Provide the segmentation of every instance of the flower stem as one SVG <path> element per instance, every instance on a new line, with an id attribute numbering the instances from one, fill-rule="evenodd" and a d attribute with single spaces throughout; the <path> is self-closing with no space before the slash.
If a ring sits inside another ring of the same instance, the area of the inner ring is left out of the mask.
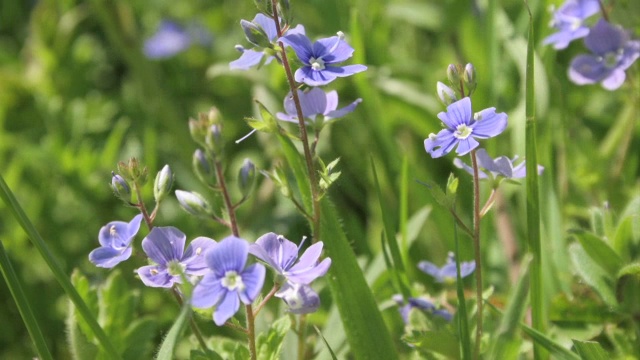
<path id="1" fill-rule="evenodd" d="M 255 336 L 255 319 L 251 303 L 247 305 L 245 305 L 246 316 L 247 330 L 248 339 L 250 355 L 251 355 L 251 360 L 257 360 L 257 354 Z"/>
<path id="2" fill-rule="evenodd" d="M 320 196 L 316 174 L 313 163 L 313 157 L 310 149 L 308 136 L 307 132 L 300 100 L 298 95 L 297 88 L 284 46 L 281 40 L 278 44 L 281 49 L 281 58 L 296 110 L 298 121 L 301 143 L 302 141 L 305 160 L 312 192 L 312 199 L 313 215 L 312 219 L 313 237 L 313 242 L 319 241 L 320 232 L 320 213 L 319 204 Z M 272 0 L 273 16 L 278 36 L 280 38 L 283 34 L 280 25 L 277 7 L 278 1 Z"/>
<path id="3" fill-rule="evenodd" d="M 149 230 L 153 229 L 153 218 L 149 216 L 148 212 L 144 203 L 141 192 L 140 187 L 136 181 L 133 185 L 134 190 L 136 194 L 137 199 L 137 203 L 133 205 L 139 209 L 142 215 Z"/>
<path id="4" fill-rule="evenodd" d="M 474 352 L 474 359 L 479 359 L 480 348 L 482 335 L 483 307 L 483 302 L 482 293 L 483 289 L 482 282 L 482 271 L 480 245 L 480 207 L 479 178 L 479 173 L 476 155 L 476 151 L 475 149 L 471 151 L 471 158 L 473 170 L 473 194 L 474 199 L 473 216 L 473 234 L 474 248 L 476 267 L 475 273 L 476 275 L 476 293 L 477 313 L 476 342 Z"/>
<path id="5" fill-rule="evenodd" d="M 299 315 L 298 328 L 298 360 L 305 360 L 306 344 L 306 314 Z"/>
<path id="6" fill-rule="evenodd" d="M 234 207 L 227 189 L 222 168 L 220 161 L 216 159 L 214 162 L 217 180 L 223 197 L 226 209 L 229 216 L 229 224 L 233 235 L 239 238 L 239 232 L 235 212 L 235 207 Z"/>
<path id="7" fill-rule="evenodd" d="M 272 298 L 279 288 L 280 287 L 276 284 L 275 283 L 273 287 L 270 291 L 257 306 L 254 312 L 254 316 L 257 316 L 261 310 L 266 304 L 267 301 Z"/>
<path id="8" fill-rule="evenodd" d="M 204 339 L 194 318 L 190 316 L 190 324 L 192 331 L 196 338 L 202 350 L 207 350 L 208 348 Z M 176 287 L 175 286 L 172 288 L 172 292 L 174 296 L 180 307 L 182 307 L 183 303 L 183 300 Z"/>

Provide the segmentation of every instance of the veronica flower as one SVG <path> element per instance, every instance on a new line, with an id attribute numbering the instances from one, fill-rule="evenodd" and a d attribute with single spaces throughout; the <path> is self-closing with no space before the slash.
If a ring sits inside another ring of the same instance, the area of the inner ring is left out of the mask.
<path id="1" fill-rule="evenodd" d="M 287 282 L 273 295 L 280 298 L 287 304 L 289 312 L 296 314 L 303 314 L 315 312 L 318 308 L 320 304 L 320 300 L 318 295 L 310 286 L 297 283 Z"/>
<path id="2" fill-rule="evenodd" d="M 105 268 L 111 268 L 130 257 L 132 252 L 131 241 L 138 232 L 142 218 L 142 214 L 138 214 L 128 223 L 120 221 L 114 221 L 107 224 L 100 229 L 99 234 L 99 242 L 102 246 L 93 250 L 89 255 L 89 260 L 97 266 Z"/>
<path id="3" fill-rule="evenodd" d="M 402 317 L 405 324 L 409 324 L 409 316 L 412 309 L 418 309 L 441 317 L 448 321 L 451 321 L 453 315 L 445 309 L 436 309 L 436 306 L 430 301 L 426 299 L 420 298 L 410 297 L 405 304 L 404 298 L 399 294 L 393 295 L 393 299 L 399 307 L 399 311 Z"/>
<path id="4" fill-rule="evenodd" d="M 438 283 L 453 282 L 457 277 L 457 271 L 454 253 L 449 252 L 446 264 L 440 267 L 428 261 L 422 261 L 418 263 L 418 268 L 422 271 L 432 276 Z M 460 262 L 461 279 L 471 274 L 475 269 L 475 261 L 468 262 Z"/>
<path id="5" fill-rule="evenodd" d="M 461 156 L 468 153 L 480 144 L 474 138 L 483 139 L 491 138 L 498 135 L 504 131 L 507 125 L 507 115 L 504 113 L 496 113 L 494 107 L 486 109 L 472 115 L 471 99 L 466 97 L 461 100 L 454 102 L 447 106 L 446 112 L 441 112 L 437 115 L 439 119 L 443 121 L 446 127 L 437 134 L 430 134 L 428 138 L 424 141 L 426 151 L 434 158 L 442 157 L 450 152 L 457 145 L 456 153 Z"/>
<path id="6" fill-rule="evenodd" d="M 139 268 L 137 272 L 144 284 L 151 287 L 160 287 L 169 288 L 175 283 L 182 283 L 181 275 L 190 276 L 205 275 L 209 270 L 205 262 L 205 252 L 215 244 L 214 240 L 204 237 L 199 237 L 193 240 L 185 250 L 186 235 L 174 227 L 154 227 L 151 231 L 142 241 L 142 247 L 147 256 L 157 265 L 150 265 Z"/>
<path id="7" fill-rule="evenodd" d="M 265 276 L 265 267 L 260 264 L 255 264 L 245 267 L 248 255 L 249 244 L 244 240 L 234 236 L 230 236 L 213 245 L 205 255 L 205 263 L 211 271 L 203 276 L 202 280 L 195 286 L 192 298 L 192 305 L 199 308 L 207 308 L 215 306 L 216 308 L 213 314 L 213 320 L 218 326 L 222 325 L 238 311 L 240 305 L 240 301 L 247 305 L 251 304 L 261 291 Z"/>
<path id="8" fill-rule="evenodd" d="M 195 26 L 186 28 L 174 22 L 166 20 L 162 21 L 156 33 L 151 37 L 145 41 L 143 49 L 144 55 L 151 59 L 159 59 L 171 57 L 186 50 L 195 42 L 205 44 L 211 41 L 211 37 L 207 31 L 201 27 Z"/>
<path id="9" fill-rule="evenodd" d="M 479 167 L 485 169 L 487 172 L 479 170 L 478 175 L 480 179 L 486 179 L 490 177 L 494 179 L 500 177 L 507 179 L 515 179 L 524 178 L 526 175 L 526 162 L 524 160 L 514 167 L 514 163 L 518 160 L 518 156 L 515 156 L 512 160 L 505 156 L 501 156 L 494 159 L 488 155 L 485 149 L 478 149 L 476 153 L 477 162 Z M 473 176 L 473 168 L 462 161 L 458 158 L 455 158 L 453 163 L 456 167 L 461 168 Z M 538 164 L 538 174 L 542 174 L 544 167 Z"/>
<path id="10" fill-rule="evenodd" d="M 321 86 L 329 83 L 338 77 L 346 77 L 363 71 L 368 68 L 363 65 L 354 65 L 340 66 L 339 63 L 345 61 L 351 57 L 354 51 L 343 39 L 344 35 L 340 31 L 337 36 L 320 39 L 313 43 L 303 34 L 288 34 L 280 38 L 283 43 L 292 47 L 303 66 L 295 72 L 295 79 L 297 82 L 304 83 L 310 86 Z"/>
<path id="11" fill-rule="evenodd" d="M 607 90 L 614 90 L 622 85 L 626 77 L 625 70 L 631 66 L 640 55 L 640 41 L 630 39 L 629 34 L 621 27 L 612 25 L 601 18 L 584 40 L 586 46 L 593 54 L 576 56 L 572 61 L 568 73 L 571 80 L 579 85 L 599 83 Z"/>
<path id="12" fill-rule="evenodd" d="M 235 48 L 243 54 L 236 60 L 229 63 L 231 69 L 246 70 L 261 63 L 264 57 L 264 64 L 269 64 L 274 58 L 271 51 L 272 46 L 264 47 L 254 43 L 256 46 L 255 50 L 253 49 L 246 49 L 239 44 Z M 272 18 L 260 13 L 258 13 L 251 22 L 244 20 L 241 21 L 241 25 L 244 29 L 249 26 L 256 26 L 264 32 L 268 41 L 272 44 L 276 42 L 277 38 L 277 31 L 275 22 Z M 295 34 L 297 33 L 304 34 L 306 29 L 301 25 L 299 25 L 294 28 L 288 30 L 283 34 Z"/>
<path id="13" fill-rule="evenodd" d="M 298 90 L 298 94 L 302 110 L 303 116 L 312 122 L 316 122 L 319 115 L 323 117 L 322 121 L 325 122 L 339 118 L 351 113 L 362 100 L 360 98 L 348 105 L 340 109 L 337 109 L 338 103 L 338 95 L 335 89 L 326 93 L 320 88 L 314 87 L 307 91 L 302 91 Z M 287 113 L 278 112 L 276 115 L 278 119 L 290 122 L 298 122 L 297 117 L 297 111 L 290 91 L 284 99 L 284 108 Z"/>
<path id="14" fill-rule="evenodd" d="M 550 25 L 559 31 L 547 37 L 543 40 L 543 44 L 553 44 L 555 49 L 565 49 L 571 41 L 587 36 L 590 30 L 584 23 L 587 18 L 599 12 L 599 7 L 598 0 L 568 0 L 554 12 Z"/>
<path id="15" fill-rule="evenodd" d="M 309 284 L 318 277 L 325 275 L 331 264 L 331 258 L 326 258 L 319 263 L 318 262 L 323 246 L 323 242 L 318 242 L 312 245 L 298 258 L 299 248 L 292 242 L 282 236 L 271 232 L 264 235 L 257 239 L 255 243 L 250 246 L 249 252 L 265 262 L 279 275 L 285 278 L 288 282 L 305 285 Z"/>

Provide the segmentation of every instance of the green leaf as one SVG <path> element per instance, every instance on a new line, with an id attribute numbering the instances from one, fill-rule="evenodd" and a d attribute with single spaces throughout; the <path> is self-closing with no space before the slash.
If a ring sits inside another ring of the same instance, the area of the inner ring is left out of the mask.
<path id="1" fill-rule="evenodd" d="M 97 317 L 99 312 L 98 295 L 96 290 L 90 286 L 89 280 L 76 269 L 75 269 L 71 276 L 71 281 L 74 286 L 94 316 Z M 72 309 L 76 313 L 74 318 L 83 334 L 87 340 L 92 341 L 96 339 L 87 322 L 82 319 L 77 309 L 73 308 Z"/>
<path id="2" fill-rule="evenodd" d="M 599 343 L 591 341 L 586 341 L 572 340 L 577 352 L 583 360 L 607 360 L 611 358 L 611 357 L 602 347 Z"/>
<path id="3" fill-rule="evenodd" d="M 594 234 L 586 231 L 575 232 L 574 234 L 588 255 L 595 262 L 607 272 L 611 277 L 615 276 L 623 265 L 623 261 L 613 249 L 603 240 Z"/>
<path id="4" fill-rule="evenodd" d="M 590 257 L 580 244 L 576 243 L 572 243 L 569 247 L 570 256 L 575 268 L 584 280 L 598 292 L 604 301 L 610 306 L 617 307 L 617 302 L 613 292 L 613 278 L 611 277 L 594 261 Z"/>
<path id="5" fill-rule="evenodd" d="M 352 351 L 356 359 L 381 359 L 390 360 L 397 359 L 397 353 L 370 289 L 356 260 L 355 255 L 343 230 L 335 210 L 328 197 L 326 196 L 321 199 L 320 206 L 322 215 L 320 223 L 320 232 L 324 239 L 326 256 L 332 258 L 332 265 L 329 271 L 327 278 L 334 300 L 339 310 L 344 328 Z"/>
<path id="6" fill-rule="evenodd" d="M 545 348 L 551 354 L 553 359 L 564 360 L 580 360 L 580 357 L 575 353 L 563 347 L 548 337 L 544 334 L 539 332 L 532 328 L 524 324 L 521 324 L 522 329 L 526 334 L 532 338 L 535 343 Z"/>
<path id="7" fill-rule="evenodd" d="M 257 339 L 257 355 L 259 360 L 279 360 L 284 339 L 291 326 L 291 320 L 288 314 L 272 323 L 269 328 L 269 330 L 260 334 Z"/>
<path id="8" fill-rule="evenodd" d="M 318 327 L 314 326 L 314 328 L 317 334 L 320 336 L 329 352 L 332 360 L 337 360 L 335 353 L 322 333 L 319 329 Z"/>
<path id="9" fill-rule="evenodd" d="M 224 360 L 220 355 L 208 349 L 206 351 L 198 350 L 191 350 L 190 355 L 190 360 Z"/>
<path id="10" fill-rule="evenodd" d="M 616 290 L 616 296 L 623 310 L 627 313 L 637 316 L 640 312 L 640 302 L 637 300 L 640 299 L 640 263 L 634 263 L 623 267 L 617 277 Z"/>
<path id="11" fill-rule="evenodd" d="M 76 314 L 76 309 L 70 301 L 69 306 L 66 323 L 68 347 L 71 354 L 72 359 L 76 360 L 93 359 L 97 357 L 98 348 L 94 343 L 90 342 L 80 328 L 80 321 L 78 321 Z"/>
<path id="12" fill-rule="evenodd" d="M 153 349 L 152 340 L 156 337 L 157 323 L 154 319 L 147 317 L 142 319 L 133 321 L 128 327 L 124 337 L 124 348 L 126 349 L 123 354 L 123 360 L 134 360 L 150 358 L 150 354 Z"/>
<path id="13" fill-rule="evenodd" d="M 455 194 L 448 195 L 441 189 L 439 185 L 432 181 L 428 181 L 423 184 L 430 192 L 438 204 L 448 209 L 452 209 L 454 205 L 455 201 Z"/>
<path id="14" fill-rule="evenodd" d="M 156 360 L 170 360 L 174 358 L 173 354 L 175 350 L 175 348 L 179 341 L 189 318 L 190 312 L 190 303 L 186 300 L 182 306 L 181 310 L 178 317 L 170 329 L 163 341 L 158 351 Z"/>
<path id="15" fill-rule="evenodd" d="M 123 349 L 125 341 L 124 336 L 129 325 L 134 320 L 134 301 L 131 290 L 129 289 L 125 280 L 119 270 L 113 270 L 109 276 L 104 286 L 101 290 L 101 295 L 99 299 L 99 319 L 105 330 L 118 349 Z"/>

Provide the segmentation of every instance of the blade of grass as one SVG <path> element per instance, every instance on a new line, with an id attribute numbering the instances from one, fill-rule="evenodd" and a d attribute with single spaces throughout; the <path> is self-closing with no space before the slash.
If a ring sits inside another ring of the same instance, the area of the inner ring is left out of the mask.
<path id="1" fill-rule="evenodd" d="M 121 359 L 120 355 L 94 317 L 89 309 L 73 286 L 68 276 L 64 271 L 45 242 L 27 216 L 1 175 L 0 176 L 0 195 L 8 208 L 26 233 L 31 241 L 43 258 L 59 283 L 77 308 L 80 314 L 87 323 L 110 358 L 117 359 Z"/>
<path id="2" fill-rule="evenodd" d="M 53 358 L 46 344 L 43 334 L 33 313 L 28 298 L 21 287 L 19 279 L 12 266 L 9 258 L 1 241 L 0 242 L 0 269 L 18 309 L 40 358 L 47 360 Z"/>
<path id="3" fill-rule="evenodd" d="M 535 102 L 534 65 L 534 47 L 535 41 L 533 19 L 527 0 L 525 0 L 525 6 L 529 14 L 529 25 L 526 70 L 526 104 L 525 109 L 526 117 L 525 138 L 526 156 L 527 230 L 529 251 L 533 256 L 531 268 L 531 285 L 530 298 L 533 328 L 544 334 L 545 327 L 542 267 L 542 254 L 540 234 L 540 209 L 537 159 Z M 534 359 L 540 359 L 547 358 L 539 344 L 534 342 Z"/>
<path id="4" fill-rule="evenodd" d="M 468 313 L 466 307 L 466 302 L 464 294 L 464 290 L 461 273 L 459 257 L 456 256 L 456 276 L 457 278 L 456 285 L 458 304 L 458 311 L 456 315 L 458 328 L 462 350 L 462 359 L 469 360 L 472 358 L 471 351 L 471 338 L 468 320 Z M 456 220 L 453 219 L 454 232 L 455 252 L 457 256 L 460 252 L 459 245 L 458 228 Z"/>

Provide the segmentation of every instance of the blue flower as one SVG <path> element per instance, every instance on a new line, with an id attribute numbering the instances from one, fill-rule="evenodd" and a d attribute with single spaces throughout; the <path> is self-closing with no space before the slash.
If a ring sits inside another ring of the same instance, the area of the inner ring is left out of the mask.
<path id="1" fill-rule="evenodd" d="M 584 23 L 587 18 L 599 12 L 599 7 L 598 0 L 568 0 L 553 14 L 553 18 L 550 25 L 559 31 L 549 36 L 543 40 L 543 44 L 553 44 L 555 49 L 563 49 L 567 47 L 571 41 L 587 36 L 590 30 Z"/>
<path id="2" fill-rule="evenodd" d="M 455 281 L 457 274 L 456 263 L 454 254 L 449 252 L 446 264 L 440 267 L 428 261 L 422 261 L 418 263 L 418 268 L 422 271 L 432 276 L 439 283 L 449 283 Z M 461 279 L 471 274 L 475 269 L 475 261 L 468 262 L 460 262 Z"/>
<path id="3" fill-rule="evenodd" d="M 89 260 L 97 266 L 105 268 L 111 268 L 121 262 L 127 260 L 132 254 L 131 241 L 138 232 L 142 218 L 142 214 L 138 214 L 128 223 L 120 221 L 114 221 L 107 224 L 100 229 L 99 234 L 99 240 L 101 247 L 93 250 L 89 255 Z"/>
<path id="4" fill-rule="evenodd" d="M 231 69 L 247 70 L 252 67 L 258 65 L 263 61 L 265 65 L 270 63 L 274 58 L 271 49 L 256 46 L 256 50 L 250 49 L 246 49 L 239 44 L 235 48 L 243 54 L 236 60 L 229 63 Z M 254 17 L 251 23 L 261 29 L 267 37 L 268 41 L 273 44 L 277 39 L 277 31 L 275 22 L 272 18 L 260 13 Z M 306 29 L 301 25 L 299 25 L 294 28 L 286 30 L 284 34 L 295 34 L 297 33 L 304 34 Z M 243 23 L 248 21 L 242 19 L 241 26 Z"/>
<path id="5" fill-rule="evenodd" d="M 216 308 L 213 314 L 213 320 L 218 326 L 222 325 L 238 311 L 241 301 L 245 304 L 250 305 L 261 291 L 265 277 L 265 267 L 260 264 L 255 264 L 245 267 L 247 261 L 249 244 L 243 239 L 234 236 L 230 236 L 213 245 L 205 255 L 206 266 L 212 271 L 203 276 L 202 280 L 195 286 L 192 298 L 192 305 L 199 308 L 207 308 L 215 306 Z"/>
<path id="6" fill-rule="evenodd" d="M 298 258 L 299 248 L 294 243 L 280 235 L 271 232 L 264 235 L 257 239 L 255 243 L 250 246 L 249 252 L 268 264 L 279 275 L 285 278 L 288 282 L 305 285 L 309 284 L 318 277 L 325 275 L 331 264 L 331 258 L 326 258 L 319 263 L 318 262 L 323 246 L 323 242 L 318 242 L 312 245 Z"/>
<path id="7" fill-rule="evenodd" d="M 496 113 L 494 107 L 486 109 L 472 115 L 471 99 L 466 97 L 461 100 L 455 102 L 449 105 L 446 112 L 441 112 L 437 115 L 439 119 L 443 121 L 446 127 L 437 134 L 430 134 L 428 138 L 424 141 L 426 151 L 434 158 L 442 157 L 450 152 L 457 145 L 456 153 L 461 156 L 468 153 L 480 144 L 474 138 L 483 139 L 491 138 L 498 135 L 504 131 L 507 125 L 507 115 L 504 113 Z"/>
<path id="8" fill-rule="evenodd" d="M 505 156 L 501 156 L 494 159 L 488 155 L 485 149 L 478 149 L 476 153 L 477 162 L 479 167 L 484 169 L 488 172 L 479 171 L 478 175 L 480 179 L 486 179 L 490 177 L 493 179 L 500 177 L 507 179 L 515 179 L 524 178 L 526 175 L 526 162 L 524 160 L 514 167 L 514 163 L 518 160 L 518 156 L 515 156 L 512 160 Z M 461 168 L 473 176 L 473 168 L 462 161 L 458 158 L 455 158 L 453 163 L 456 167 Z M 544 167 L 538 164 L 538 174 L 542 174 Z"/>
<path id="9" fill-rule="evenodd" d="M 345 107 L 337 110 L 338 102 L 338 95 L 335 89 L 326 93 L 320 88 L 314 87 L 307 91 L 302 91 L 298 90 L 298 94 L 302 108 L 303 116 L 312 122 L 316 122 L 318 115 L 323 116 L 322 122 L 327 122 L 344 116 L 353 111 L 363 99 L 358 99 Z M 276 115 L 278 119 L 291 122 L 298 122 L 297 117 L 297 111 L 290 91 L 284 99 L 284 108 L 287 113 L 278 112 Z"/>
<path id="10" fill-rule="evenodd" d="M 614 90 L 622 85 L 626 77 L 625 70 L 631 66 L 640 55 L 640 41 L 633 41 L 625 30 L 618 26 L 613 26 L 601 18 L 584 40 L 586 47 L 594 54 L 580 55 L 573 59 L 569 69 L 569 79 L 579 85 L 601 83 L 606 90 Z"/>
<path id="11" fill-rule="evenodd" d="M 313 43 L 303 34 L 289 34 L 280 38 L 283 43 L 292 47 L 303 66 L 295 72 L 295 79 L 297 82 L 304 83 L 310 86 L 321 86 L 329 83 L 338 77 L 346 77 L 363 71 L 368 68 L 363 65 L 355 65 L 339 66 L 338 64 L 350 58 L 355 50 L 343 40 L 343 34 L 338 32 L 338 36 L 320 39 Z"/>
<path id="12" fill-rule="evenodd" d="M 209 270 L 205 262 L 205 252 L 215 244 L 214 240 L 204 237 L 199 237 L 193 240 L 185 250 L 186 235 L 174 227 L 156 227 L 142 240 L 142 247 L 147 255 L 156 265 L 150 265 L 139 268 L 137 272 L 144 284 L 151 287 L 160 287 L 169 288 L 175 283 L 182 283 L 181 274 L 188 276 L 197 276 L 206 274 Z"/>
<path id="13" fill-rule="evenodd" d="M 426 299 L 420 298 L 410 297 L 406 303 L 403 298 L 401 294 L 396 294 L 392 298 L 396 303 L 399 307 L 399 311 L 405 324 L 409 324 L 409 316 L 412 309 L 418 309 L 441 317 L 448 321 L 451 321 L 452 317 L 451 313 L 445 309 L 436 309 L 436 306 L 430 301 Z"/>
<path id="14" fill-rule="evenodd" d="M 162 21 L 156 33 L 150 38 L 145 41 L 143 49 L 144 55 L 151 59 L 161 59 L 171 57 L 186 50 L 195 42 L 205 44 L 211 41 L 210 36 L 206 30 L 197 26 L 193 26 L 187 29 L 174 22 L 166 20 Z"/>
<path id="15" fill-rule="evenodd" d="M 305 314 L 315 312 L 318 308 L 320 304 L 320 300 L 318 295 L 310 286 L 296 283 L 287 282 L 273 295 L 280 298 L 285 302 L 288 307 L 288 311 L 295 314 Z"/>

